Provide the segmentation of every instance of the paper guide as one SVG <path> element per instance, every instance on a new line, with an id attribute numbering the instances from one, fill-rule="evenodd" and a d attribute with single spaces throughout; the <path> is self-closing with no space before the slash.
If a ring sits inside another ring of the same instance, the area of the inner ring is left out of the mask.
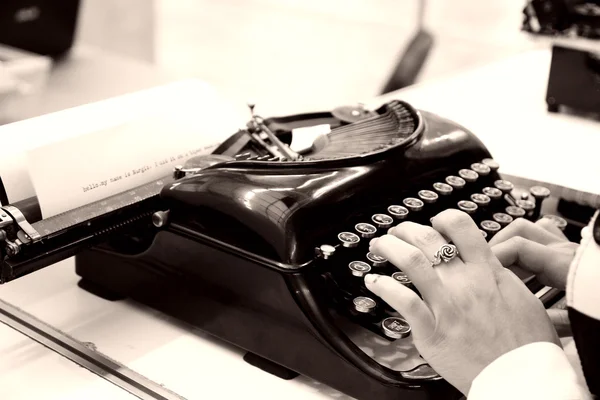
<path id="1" fill-rule="evenodd" d="M 194 155 L 207 154 L 242 126 L 247 117 L 237 108 L 221 99 L 209 86 L 197 81 L 185 81 L 173 84 L 8 125 L 0 128 L 0 138 L 7 146 L 0 151 L 0 172 L 11 203 L 32 196 L 37 196 L 44 218 L 123 192 L 169 174 L 175 165 L 181 164 Z"/>

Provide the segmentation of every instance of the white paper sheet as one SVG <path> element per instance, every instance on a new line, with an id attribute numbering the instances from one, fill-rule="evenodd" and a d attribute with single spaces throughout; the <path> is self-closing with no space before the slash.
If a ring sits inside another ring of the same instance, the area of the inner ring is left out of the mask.
<path id="1" fill-rule="evenodd" d="M 185 81 L 17 123 L 0 128 L 0 140 L 4 140 L 9 147 L 0 147 L 0 172 L 11 202 L 37 195 L 44 218 L 99 200 L 169 174 L 175 165 L 184 163 L 187 157 L 207 153 L 242 126 L 245 121 L 240 109 L 222 99 L 213 89 L 199 81 Z"/>

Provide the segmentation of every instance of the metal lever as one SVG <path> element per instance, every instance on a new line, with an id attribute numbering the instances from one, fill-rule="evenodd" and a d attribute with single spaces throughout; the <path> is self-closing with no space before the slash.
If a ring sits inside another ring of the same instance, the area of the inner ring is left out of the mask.
<path id="1" fill-rule="evenodd" d="M 41 240 L 41 236 L 29 223 L 19 209 L 13 206 L 5 206 L 0 208 L 3 212 L 11 216 L 17 224 L 21 231 L 17 232 L 17 236 L 22 243 L 36 242 Z"/>
<path id="2" fill-rule="evenodd" d="M 252 119 L 256 125 L 257 128 L 266 134 L 274 145 L 280 150 L 284 157 L 294 161 L 299 159 L 300 155 L 292 150 L 286 145 L 280 141 L 277 137 L 264 123 L 264 119 L 259 116 L 254 114 L 254 104 L 248 104 L 251 113 Z"/>

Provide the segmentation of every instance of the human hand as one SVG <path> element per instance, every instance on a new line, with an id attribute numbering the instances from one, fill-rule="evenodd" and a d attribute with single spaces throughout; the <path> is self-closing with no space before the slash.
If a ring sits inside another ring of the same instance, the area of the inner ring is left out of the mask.
<path id="1" fill-rule="evenodd" d="M 403 316 L 412 327 L 414 344 L 425 360 L 444 378 L 467 396 L 472 382 L 485 367 L 502 355 L 527 344 L 537 342 L 550 342 L 560 346 L 560 341 L 541 302 L 532 294 L 518 277 L 503 266 L 494 255 L 474 221 L 465 213 L 450 209 L 439 214 L 432 219 L 433 228 L 409 222 L 405 222 L 389 230 L 388 234 L 371 241 L 370 251 L 386 258 L 408 276 L 422 295 L 422 299 L 413 291 L 388 276 L 369 274 L 364 278 L 367 288 L 386 302 Z M 433 266 L 431 260 L 438 249 L 447 242 L 446 237 L 458 248 L 459 255 L 448 262 Z"/>
<path id="2" fill-rule="evenodd" d="M 542 284 L 560 289 L 565 289 L 570 264 L 574 257 L 578 244 L 569 241 L 553 222 L 546 218 L 541 219 L 534 223 L 522 218 L 518 218 L 494 236 L 489 243 L 493 252 L 504 267 L 514 270 L 522 269 L 535 275 Z"/>

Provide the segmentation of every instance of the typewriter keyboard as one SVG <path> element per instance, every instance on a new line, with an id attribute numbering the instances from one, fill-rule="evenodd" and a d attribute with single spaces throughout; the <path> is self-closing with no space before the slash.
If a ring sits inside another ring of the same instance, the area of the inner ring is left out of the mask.
<path id="1" fill-rule="evenodd" d="M 356 221 L 350 221 L 347 228 L 337 233 L 337 243 L 324 245 L 316 249 L 325 264 L 325 276 L 336 310 L 346 317 L 382 337 L 392 341 L 405 338 L 411 335 L 411 328 L 405 319 L 383 301 L 367 289 L 364 283 L 364 276 L 369 273 L 391 276 L 401 284 L 418 293 L 416 288 L 406 274 L 383 258 L 368 251 L 370 239 L 386 234 L 388 229 L 405 220 L 430 225 L 430 219 L 446 208 L 455 208 L 470 214 L 479 227 L 482 235 L 488 240 L 517 218 L 525 218 L 534 221 L 541 217 L 542 203 L 551 193 L 546 187 L 535 186 L 526 191 L 516 189 L 511 182 L 499 179 L 495 171 L 500 167 L 493 159 L 485 159 L 459 170 L 453 175 L 446 176 L 438 181 L 429 183 L 410 195 L 383 206 L 375 213 Z M 544 215 L 558 225 L 563 230 L 568 223 L 562 218 L 552 215 Z M 529 287 L 534 292 L 543 287 Z"/>

